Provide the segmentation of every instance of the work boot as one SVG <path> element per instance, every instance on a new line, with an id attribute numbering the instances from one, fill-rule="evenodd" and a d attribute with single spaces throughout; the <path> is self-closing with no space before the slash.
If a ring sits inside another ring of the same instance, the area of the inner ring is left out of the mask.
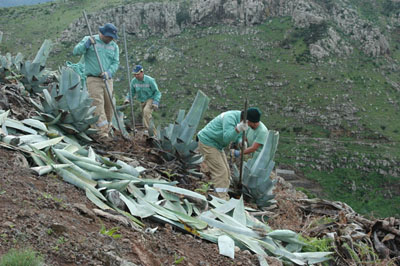
<path id="1" fill-rule="evenodd" d="M 101 142 L 104 143 L 110 141 L 111 139 L 107 133 L 103 133 L 101 132 L 98 134 L 97 135 L 95 139 L 97 142 Z"/>
<path id="2" fill-rule="evenodd" d="M 229 193 L 223 192 L 209 192 L 210 195 L 217 197 L 226 201 L 229 201 L 230 199 L 229 195 L 227 194 Z"/>

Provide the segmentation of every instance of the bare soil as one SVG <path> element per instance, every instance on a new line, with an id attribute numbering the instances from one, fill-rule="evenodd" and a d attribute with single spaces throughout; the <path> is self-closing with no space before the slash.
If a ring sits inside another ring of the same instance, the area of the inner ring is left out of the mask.
<path id="1" fill-rule="evenodd" d="M 30 247 L 42 254 L 47 265 L 124 265 L 166 265 L 174 265 L 174 263 L 182 265 L 258 265 L 258 259 L 248 251 L 240 251 L 236 253 L 234 260 L 218 254 L 218 245 L 178 231 L 169 225 L 161 224 L 147 219 L 143 220 L 146 228 L 142 232 L 103 218 L 96 216 L 91 210 L 96 207 L 87 199 L 83 191 L 63 181 L 55 175 L 39 176 L 34 175 L 29 169 L 25 157 L 18 152 L 0 148 L 0 255 L 4 254 L 11 248 L 23 248 Z M 108 230 L 117 226 L 120 238 L 114 238 L 100 233 L 102 225 Z M 153 233 L 145 233 L 147 228 L 155 228 L 159 228 Z"/>
<path id="2" fill-rule="evenodd" d="M 181 265 L 258 265 L 258 259 L 248 251 L 236 251 L 234 260 L 219 254 L 217 244 L 211 243 L 189 234 L 178 231 L 172 226 L 147 219 L 143 219 L 144 228 L 139 230 L 97 215 L 92 211 L 97 207 L 86 197 L 85 192 L 65 182 L 55 174 L 37 176 L 28 168 L 34 165 L 21 152 L 0 147 L 0 257 L 12 248 L 20 249 L 29 247 L 41 254 L 48 265 Z M 148 170 L 145 177 L 160 177 L 169 171 L 174 172 L 173 165 L 167 164 L 153 149 L 140 130 L 133 140 L 124 139 L 118 133 L 111 141 L 99 143 L 90 143 L 96 152 L 111 158 L 121 156 L 132 158 Z M 4 110 L 11 110 L 10 117 L 17 119 L 24 119 L 32 116 L 35 112 L 27 99 L 19 95 L 18 90 L 11 85 L 2 88 L 0 108 Z M 177 175 L 176 179 L 186 188 L 197 188 L 196 181 Z M 116 232 L 121 237 L 115 238 L 100 232 L 103 227 L 107 230 L 118 228 Z M 160 165 L 165 169 L 167 171 L 160 171 Z M 270 262 L 275 261 L 271 257 Z"/>

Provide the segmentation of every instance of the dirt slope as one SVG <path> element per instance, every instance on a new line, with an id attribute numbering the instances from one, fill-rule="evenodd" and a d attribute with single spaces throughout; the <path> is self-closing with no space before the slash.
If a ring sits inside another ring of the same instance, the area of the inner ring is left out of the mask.
<path id="1" fill-rule="evenodd" d="M 39 177 L 31 173 L 27 166 L 26 160 L 20 153 L 0 148 L 0 256 L 12 248 L 18 248 L 31 247 L 43 254 L 47 265 L 171 265 L 180 261 L 180 265 L 251 265 L 258 264 L 257 258 L 246 251 L 236 253 L 235 260 L 219 255 L 217 245 L 177 231 L 169 225 L 160 224 L 149 220 L 144 220 L 145 227 L 149 229 L 159 227 L 154 233 L 139 232 L 132 228 L 98 216 L 91 210 L 97 207 L 87 199 L 83 191 L 62 181 L 57 176 L 51 175 Z M 103 224 L 107 230 L 119 226 L 118 234 L 122 235 L 118 239 L 99 233 Z"/>

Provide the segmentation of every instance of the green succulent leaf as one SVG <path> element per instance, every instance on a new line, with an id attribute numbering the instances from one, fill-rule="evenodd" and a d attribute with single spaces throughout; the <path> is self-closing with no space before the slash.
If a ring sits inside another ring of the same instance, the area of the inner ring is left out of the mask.
<path id="1" fill-rule="evenodd" d="M 193 103 L 189 111 L 185 117 L 185 110 L 179 110 L 175 123 L 169 125 L 163 129 L 159 130 L 154 145 L 163 151 L 162 155 L 167 161 L 176 160 L 181 163 L 181 170 L 188 174 L 192 174 L 195 176 L 201 176 L 196 170 L 198 165 L 202 162 L 201 155 L 196 153 L 197 143 L 194 139 L 194 136 L 199 123 L 204 113 L 208 106 L 209 99 L 203 92 L 199 90 Z"/>
<path id="2" fill-rule="evenodd" d="M 41 104 L 34 104 L 36 110 L 38 110 L 41 117 L 50 125 L 55 125 L 66 135 L 74 136 L 86 142 L 92 141 L 92 139 L 87 136 L 96 132 L 95 130 L 91 129 L 91 125 L 95 124 L 99 117 L 94 115 L 95 108 L 92 104 L 92 100 L 89 95 L 86 87 L 82 81 L 80 75 L 78 74 L 72 69 L 68 67 L 63 67 L 60 71 L 59 83 L 52 86 L 50 93 L 47 89 L 43 89 L 43 95 L 41 98 Z"/>

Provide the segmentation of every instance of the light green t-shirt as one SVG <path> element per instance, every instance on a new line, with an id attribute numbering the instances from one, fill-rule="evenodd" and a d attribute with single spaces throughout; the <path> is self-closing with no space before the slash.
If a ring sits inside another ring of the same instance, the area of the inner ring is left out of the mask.
<path id="1" fill-rule="evenodd" d="M 260 121 L 259 126 L 254 130 L 249 127 L 247 131 L 246 132 L 246 136 L 248 143 L 248 147 L 251 147 L 255 142 L 261 144 L 258 149 L 254 152 L 253 158 L 257 157 L 259 153 L 260 153 L 267 138 L 268 134 L 268 130 L 266 126 Z"/>
<path id="2" fill-rule="evenodd" d="M 229 111 L 222 113 L 216 117 L 205 126 L 197 135 L 200 141 L 204 144 L 208 146 L 214 147 L 219 150 L 222 150 L 226 147 L 232 142 L 237 142 L 243 134 L 241 133 L 237 133 L 235 129 L 236 125 L 240 122 L 240 117 L 241 111 Z"/>
<path id="3" fill-rule="evenodd" d="M 119 49 L 117 44 L 113 41 L 106 44 L 100 39 L 99 35 L 93 35 L 96 42 L 96 48 L 104 71 L 109 71 L 113 77 L 119 66 Z M 88 48 L 86 48 L 85 44 L 89 38 L 89 36 L 86 36 L 74 47 L 73 52 L 74 55 L 84 55 L 85 76 L 100 76 L 101 72 L 93 45 Z"/>
<path id="4" fill-rule="evenodd" d="M 130 86 L 133 99 L 134 98 L 136 94 L 137 99 L 142 103 L 147 101 L 148 99 L 152 99 L 155 101 L 159 102 L 161 98 L 161 93 L 159 90 L 156 82 L 155 79 L 147 75 L 144 75 L 144 77 L 142 81 L 138 80 L 139 79 L 134 78 L 131 80 L 131 84 Z M 129 99 L 129 93 L 126 98 Z"/>

